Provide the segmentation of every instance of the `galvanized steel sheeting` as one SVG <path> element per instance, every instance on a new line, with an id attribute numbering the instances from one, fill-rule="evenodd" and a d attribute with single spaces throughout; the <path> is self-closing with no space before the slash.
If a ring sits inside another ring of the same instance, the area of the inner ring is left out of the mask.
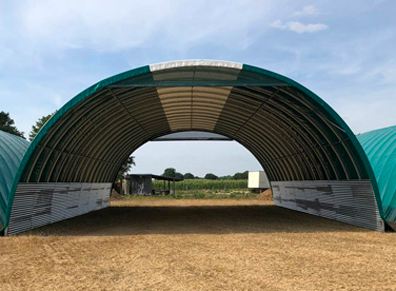
<path id="1" fill-rule="evenodd" d="M 352 180 L 348 181 L 275 181 L 271 182 L 273 193 L 274 203 L 275 205 L 311 214 L 370 229 L 383 231 L 385 226 L 380 216 L 377 205 L 371 182 L 370 180 Z"/>
<path id="2" fill-rule="evenodd" d="M 12 209 L 10 221 L 6 234 L 10 235 L 66 219 L 108 207 L 110 203 L 110 194 L 112 183 L 19 183 L 16 193 Z"/>

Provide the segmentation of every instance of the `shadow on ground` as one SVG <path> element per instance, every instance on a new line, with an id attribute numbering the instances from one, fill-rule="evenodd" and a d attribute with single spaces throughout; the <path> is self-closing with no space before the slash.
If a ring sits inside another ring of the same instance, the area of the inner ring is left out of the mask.
<path id="1" fill-rule="evenodd" d="M 277 233 L 281 232 L 300 233 L 333 232 L 365 232 L 369 230 L 306 214 L 270 205 L 261 206 L 209 206 L 175 207 L 164 206 L 158 207 L 143 207 L 139 206 L 121 207 L 112 207 L 33 230 L 25 234 L 38 235 L 77 236 L 111 236 L 165 234 L 213 234 L 258 233 Z"/>

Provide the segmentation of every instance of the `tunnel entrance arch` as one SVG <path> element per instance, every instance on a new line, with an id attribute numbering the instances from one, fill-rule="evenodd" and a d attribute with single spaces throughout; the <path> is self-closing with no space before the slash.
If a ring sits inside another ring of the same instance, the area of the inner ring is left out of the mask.
<path id="1" fill-rule="evenodd" d="M 382 210 L 375 178 L 368 160 L 355 136 L 342 119 L 318 96 L 291 79 L 263 69 L 239 63 L 220 61 L 189 60 L 156 64 L 135 69 L 106 79 L 90 87 L 69 101 L 51 118 L 28 147 L 18 169 L 5 213 L 4 226 L 10 234 L 88 212 L 108 206 L 111 185 L 123 161 L 140 146 L 149 141 L 169 134 L 187 131 L 203 131 L 221 135 L 237 141 L 252 153 L 260 163 L 270 179 L 276 205 L 372 229 L 383 230 Z"/>

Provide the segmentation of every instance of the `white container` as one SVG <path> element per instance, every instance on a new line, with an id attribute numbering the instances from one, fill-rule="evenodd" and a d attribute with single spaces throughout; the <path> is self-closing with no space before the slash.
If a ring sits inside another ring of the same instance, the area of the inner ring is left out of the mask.
<path id="1" fill-rule="evenodd" d="M 248 175 L 248 188 L 255 189 L 265 189 L 270 188 L 269 182 L 267 176 L 264 171 L 257 171 L 253 172 L 249 172 Z"/>

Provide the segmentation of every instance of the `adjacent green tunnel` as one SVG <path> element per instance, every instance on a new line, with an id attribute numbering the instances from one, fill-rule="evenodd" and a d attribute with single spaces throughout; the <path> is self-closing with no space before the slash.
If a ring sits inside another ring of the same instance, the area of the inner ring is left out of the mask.
<path id="1" fill-rule="evenodd" d="M 6 223 L 6 211 L 9 204 L 9 200 L 11 196 L 12 187 L 17 171 L 19 165 L 29 145 L 29 142 L 22 138 L 6 132 L 0 130 L 0 227 L 2 229 Z"/>
<path id="2" fill-rule="evenodd" d="M 371 131 L 357 136 L 358 140 L 362 145 L 368 157 L 375 174 L 381 197 L 381 202 L 384 213 L 384 217 L 388 224 L 394 229 L 396 229 L 396 126 L 389 127 Z"/>

